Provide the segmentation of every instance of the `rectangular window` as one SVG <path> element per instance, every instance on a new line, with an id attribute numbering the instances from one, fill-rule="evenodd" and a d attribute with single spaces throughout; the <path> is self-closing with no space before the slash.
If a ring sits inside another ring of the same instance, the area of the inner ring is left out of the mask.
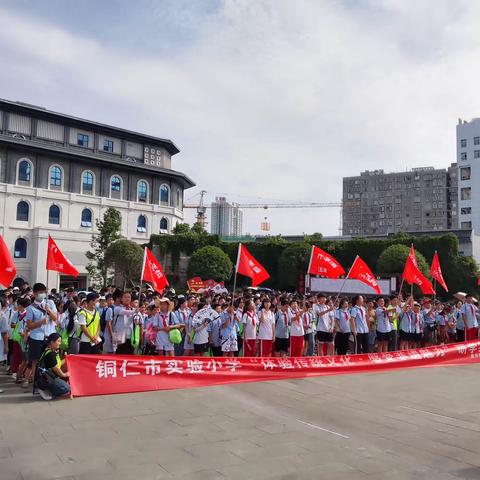
<path id="1" fill-rule="evenodd" d="M 103 151 L 111 153 L 113 153 L 113 141 L 111 140 L 106 140 L 108 139 L 104 140 Z"/>
<path id="2" fill-rule="evenodd" d="M 467 215 L 471 214 L 471 207 L 465 207 L 461 208 L 461 215 Z"/>
<path id="3" fill-rule="evenodd" d="M 89 143 L 89 136 L 85 134 L 77 133 L 77 145 L 80 146 L 84 147 L 88 147 Z"/>
<path id="4" fill-rule="evenodd" d="M 460 156 L 461 160 L 467 160 L 467 154 L 466 152 L 462 152 Z"/>
<path id="5" fill-rule="evenodd" d="M 478 136 L 476 137 L 474 137 L 474 145 L 480 145 L 480 137 Z"/>
<path id="6" fill-rule="evenodd" d="M 461 148 L 463 148 L 467 147 L 467 140 L 465 139 L 461 139 Z"/>
<path id="7" fill-rule="evenodd" d="M 461 181 L 462 180 L 470 180 L 471 176 L 471 167 L 462 167 L 460 170 Z"/>
<path id="8" fill-rule="evenodd" d="M 471 229 L 472 227 L 472 222 L 470 221 L 464 221 L 466 222 L 461 222 L 461 229 Z"/>
<path id="9" fill-rule="evenodd" d="M 470 200 L 471 198 L 471 187 L 464 187 L 466 188 L 461 188 L 461 200 Z"/>
<path id="10" fill-rule="evenodd" d="M 480 150 L 474 150 L 474 158 L 480 158 Z"/>

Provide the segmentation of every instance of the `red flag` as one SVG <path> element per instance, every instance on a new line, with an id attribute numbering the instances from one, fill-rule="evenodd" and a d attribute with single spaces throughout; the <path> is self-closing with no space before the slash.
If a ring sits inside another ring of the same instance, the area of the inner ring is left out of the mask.
<path id="1" fill-rule="evenodd" d="M 337 279 L 346 272 L 336 259 L 326 252 L 316 246 L 312 246 L 311 255 L 308 269 L 308 273 L 312 275 L 318 275 L 329 278 Z"/>
<path id="2" fill-rule="evenodd" d="M 162 268 L 162 267 L 153 254 L 146 246 L 145 251 L 143 265 L 142 270 L 141 281 L 147 281 L 151 284 L 155 291 L 162 292 L 165 287 L 169 285 L 169 284 Z"/>
<path id="3" fill-rule="evenodd" d="M 435 251 L 430 270 L 430 273 L 431 277 L 435 279 L 443 288 L 448 293 L 448 289 L 443 277 L 437 251 Z"/>
<path id="4" fill-rule="evenodd" d="M 357 255 L 349 272 L 347 278 L 357 279 L 366 284 L 371 286 L 379 296 L 381 294 L 381 290 L 376 279 L 367 264 Z"/>
<path id="5" fill-rule="evenodd" d="M 415 284 L 419 286 L 423 294 L 436 294 L 431 283 L 421 272 L 418 267 L 414 264 L 412 259 L 410 255 L 407 259 L 406 264 L 403 275 L 404 279 L 410 284 Z"/>
<path id="6" fill-rule="evenodd" d="M 264 267 L 256 260 L 244 246 L 240 242 L 238 253 L 236 268 L 236 272 L 251 278 L 252 280 L 252 286 L 254 287 L 260 284 L 266 280 L 270 277 L 268 273 Z"/>
<path id="7" fill-rule="evenodd" d="M 49 234 L 46 267 L 47 271 L 48 270 L 56 271 L 67 275 L 78 276 L 78 271 L 69 260 L 65 256 L 60 250 L 51 236 Z"/>
<path id="8" fill-rule="evenodd" d="M 8 248 L 4 240 L 3 236 L 0 236 L 0 282 L 3 286 L 8 287 L 11 285 L 12 281 L 16 275 L 16 267 L 14 263 Z"/>
<path id="9" fill-rule="evenodd" d="M 411 259 L 414 265 L 418 268 L 418 264 L 417 262 L 416 255 L 413 244 L 411 244 L 410 253 L 409 251 L 409 256 Z"/>
<path id="10" fill-rule="evenodd" d="M 418 265 L 414 248 L 412 243 L 410 250 L 405 266 L 402 276 L 409 284 L 415 283 L 414 278 L 416 274 L 416 270 L 418 270 Z"/>

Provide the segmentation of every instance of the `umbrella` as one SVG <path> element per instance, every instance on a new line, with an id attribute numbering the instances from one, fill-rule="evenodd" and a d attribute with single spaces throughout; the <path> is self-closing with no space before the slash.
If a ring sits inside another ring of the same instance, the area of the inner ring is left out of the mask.
<path id="1" fill-rule="evenodd" d="M 466 295 L 468 295 L 464 292 L 458 292 L 453 295 L 453 296 L 459 300 L 461 301 L 465 301 Z M 474 297 L 472 297 L 472 298 L 474 302 L 478 302 L 478 300 Z"/>

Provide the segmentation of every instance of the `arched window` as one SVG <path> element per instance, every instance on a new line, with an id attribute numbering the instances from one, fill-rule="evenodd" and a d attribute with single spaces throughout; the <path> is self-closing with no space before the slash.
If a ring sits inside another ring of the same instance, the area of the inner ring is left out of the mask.
<path id="1" fill-rule="evenodd" d="M 26 240 L 22 238 L 18 238 L 15 242 L 14 249 L 14 258 L 26 258 L 27 254 L 27 244 Z"/>
<path id="2" fill-rule="evenodd" d="M 122 182 L 121 178 L 117 175 L 115 175 L 111 177 L 111 183 L 110 194 L 111 198 L 116 198 L 121 199 Z"/>
<path id="3" fill-rule="evenodd" d="M 86 208 L 85 207 L 82 211 L 81 218 L 81 226 L 84 227 L 91 227 L 92 225 L 92 212 L 90 209 Z"/>
<path id="4" fill-rule="evenodd" d="M 88 171 L 84 171 L 82 175 L 82 193 L 86 195 L 93 195 L 94 187 L 94 176 L 92 172 Z"/>
<path id="5" fill-rule="evenodd" d="M 62 171 L 60 167 L 56 165 L 55 165 L 50 168 L 49 183 L 49 187 L 53 189 L 61 189 L 62 183 Z"/>
<path id="6" fill-rule="evenodd" d="M 169 205 L 170 203 L 170 190 L 167 184 L 162 184 L 160 188 L 160 204 L 165 205 Z"/>
<path id="7" fill-rule="evenodd" d="M 26 160 L 22 160 L 19 162 L 18 169 L 18 180 L 19 184 L 20 182 L 24 184 L 31 184 L 32 176 L 32 165 L 30 161 Z"/>
<path id="8" fill-rule="evenodd" d="M 148 189 L 148 185 L 146 181 L 141 179 L 138 183 L 137 190 L 137 201 L 140 202 L 147 202 Z"/>
<path id="9" fill-rule="evenodd" d="M 137 220 L 137 232 L 145 233 L 146 231 L 146 217 L 143 215 L 139 215 L 138 219 Z"/>
<path id="10" fill-rule="evenodd" d="M 17 205 L 16 220 L 19 221 L 23 221 L 27 222 L 29 219 L 29 205 L 28 203 L 24 201 L 20 201 Z"/>
<path id="11" fill-rule="evenodd" d="M 168 233 L 168 221 L 164 216 L 160 221 L 160 233 Z"/>
<path id="12" fill-rule="evenodd" d="M 49 209 L 49 224 L 59 225 L 60 223 L 60 208 L 56 205 L 51 205 Z"/>

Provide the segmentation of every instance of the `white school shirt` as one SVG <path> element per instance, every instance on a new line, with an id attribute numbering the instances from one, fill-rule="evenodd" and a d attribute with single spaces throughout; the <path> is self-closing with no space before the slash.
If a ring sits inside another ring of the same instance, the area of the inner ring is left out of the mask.
<path id="1" fill-rule="evenodd" d="M 331 332 L 332 326 L 330 323 L 332 318 L 327 314 L 320 315 L 321 312 L 324 312 L 330 308 L 325 304 L 319 305 L 321 304 L 316 304 L 314 308 L 314 313 L 317 319 L 317 326 L 315 330 L 325 332 Z"/>
<path id="2" fill-rule="evenodd" d="M 192 323 L 192 328 L 194 329 L 198 328 L 206 322 L 212 321 L 212 312 L 216 315 L 218 314 L 212 309 L 208 307 L 205 307 L 200 310 L 193 316 Z M 195 332 L 193 343 L 197 345 L 208 343 L 209 339 L 208 334 L 208 323 L 205 327 Z"/>
<path id="3" fill-rule="evenodd" d="M 369 333 L 369 330 L 366 319 L 366 311 L 365 307 L 354 306 L 351 311 L 351 315 L 354 319 L 357 332 L 360 334 Z"/>
<path id="4" fill-rule="evenodd" d="M 288 311 L 288 315 L 290 323 L 290 336 L 304 336 L 304 331 L 302 315 L 297 311 L 294 311 L 290 309 Z M 299 314 L 299 319 L 298 321 L 294 321 L 294 317 L 298 314 Z"/>
<path id="5" fill-rule="evenodd" d="M 136 312 L 131 307 L 127 308 L 123 305 L 114 307 L 114 313 L 112 323 L 112 327 L 114 334 L 114 336 L 119 344 L 123 344 L 127 340 L 131 338 L 131 332 L 133 320 L 133 316 Z"/>
<path id="6" fill-rule="evenodd" d="M 385 309 L 380 307 L 379 307 L 375 309 L 376 319 L 376 330 L 381 333 L 387 333 L 391 332 L 392 328 L 392 326 L 389 320 L 388 315 Z"/>
<path id="7" fill-rule="evenodd" d="M 350 317 L 349 310 L 347 309 L 337 309 L 334 313 L 336 319 L 337 319 L 340 331 L 340 333 L 350 333 L 351 331 L 351 327 L 349 319 Z"/>
<path id="8" fill-rule="evenodd" d="M 257 338 L 256 334 L 257 332 L 257 327 L 259 323 L 258 317 L 256 313 L 247 312 L 243 315 L 242 320 L 243 325 L 244 323 L 244 332 L 246 340 L 252 340 Z"/>
<path id="9" fill-rule="evenodd" d="M 478 322 L 476 317 L 478 310 L 476 306 L 472 304 L 469 304 L 465 303 L 461 308 L 461 312 L 465 319 L 464 323 L 466 323 L 466 328 L 473 328 L 478 327 Z"/>
<path id="10" fill-rule="evenodd" d="M 312 325 L 312 320 L 313 314 L 311 310 L 307 311 L 302 314 L 302 318 L 305 334 L 310 334 L 313 332 Z"/>
<path id="11" fill-rule="evenodd" d="M 259 321 L 259 327 L 258 338 L 264 340 L 272 340 L 273 336 L 275 322 L 274 313 L 270 310 L 261 310 L 258 315 L 260 319 L 263 313 L 263 321 Z"/>

